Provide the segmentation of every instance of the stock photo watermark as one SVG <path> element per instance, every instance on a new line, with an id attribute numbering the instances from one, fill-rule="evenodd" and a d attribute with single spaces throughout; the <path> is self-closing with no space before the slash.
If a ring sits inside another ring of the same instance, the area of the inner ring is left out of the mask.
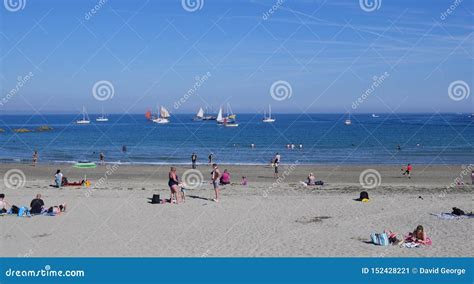
<path id="1" fill-rule="evenodd" d="M 194 12 L 202 9 L 204 5 L 204 0 L 182 0 L 181 3 L 182 6 L 184 10 L 185 10 L 188 12 Z"/>
<path id="2" fill-rule="evenodd" d="M 281 80 L 278 80 L 273 83 L 270 88 L 270 94 L 273 99 L 277 101 L 281 101 L 292 98 L 291 97 L 293 92 L 291 84 L 289 82 Z"/>
<path id="3" fill-rule="evenodd" d="M 388 72 L 386 72 L 380 76 L 375 76 L 373 77 L 373 81 L 369 88 L 360 96 L 352 103 L 352 109 L 356 109 L 365 102 L 365 100 L 369 98 L 375 91 L 378 87 L 379 88 L 390 75 Z"/>
<path id="4" fill-rule="evenodd" d="M 444 11 L 440 14 L 440 19 L 444 21 L 446 19 L 460 6 L 463 1 L 464 0 L 454 0 L 452 4 Z"/>
<path id="5" fill-rule="evenodd" d="M 97 82 L 93 85 L 92 89 L 92 93 L 94 98 L 99 101 L 105 101 L 113 98 L 115 93 L 115 90 L 113 85 L 110 81 L 102 80 Z"/>
<path id="6" fill-rule="evenodd" d="M 382 181 L 382 179 L 381 175 L 377 170 L 373 169 L 366 169 L 360 174 L 359 178 L 359 182 L 361 186 L 365 189 L 373 189 L 381 185 Z"/>
<path id="7" fill-rule="evenodd" d="M 285 2 L 285 0 L 277 0 L 275 4 L 269 9 L 262 14 L 262 18 L 263 20 L 267 20 L 282 6 Z"/>
<path id="8" fill-rule="evenodd" d="M 19 169 L 10 169 L 4 174 L 4 178 L 3 179 L 5 187 L 9 189 L 16 189 L 24 187 L 26 183 L 26 177 L 23 171 Z"/>
<path id="9" fill-rule="evenodd" d="M 211 72 L 207 71 L 204 75 L 198 76 L 195 77 L 195 82 L 191 88 L 189 88 L 187 92 L 178 100 L 174 102 L 174 108 L 177 110 L 191 97 L 196 94 L 196 93 L 200 87 L 201 88 L 206 81 L 212 76 Z"/>
<path id="10" fill-rule="evenodd" d="M 0 107 L 2 107 L 10 101 L 14 96 L 18 94 L 21 89 L 34 77 L 34 72 L 30 72 L 23 76 L 18 76 L 17 81 L 14 88 L 11 89 L 4 97 L 0 99 Z"/>
<path id="11" fill-rule="evenodd" d="M 86 198 L 91 196 L 93 192 L 97 191 L 97 189 L 107 183 L 108 179 L 120 168 L 120 165 L 118 164 L 113 164 L 112 166 L 108 165 L 106 167 L 106 171 L 102 177 L 95 183 L 92 189 L 89 188 L 88 187 L 85 193 Z"/>
<path id="12" fill-rule="evenodd" d="M 382 0 L 359 0 L 359 4 L 362 10 L 366 12 L 372 12 L 377 10 L 381 8 Z"/>
<path id="13" fill-rule="evenodd" d="M 460 101 L 466 99 L 470 96 L 470 88 L 468 84 L 464 81 L 460 80 L 458 80 L 451 83 L 448 88 L 448 95 L 452 100 L 456 101 Z"/>
<path id="14" fill-rule="evenodd" d="M 187 189 L 195 189 L 202 185 L 203 184 L 204 178 L 202 172 L 198 170 L 194 169 L 189 169 L 184 172 L 182 177 L 182 181 Z"/>
<path id="15" fill-rule="evenodd" d="M 294 161 L 296 162 L 292 164 L 287 168 L 284 171 L 276 180 L 276 181 L 271 184 L 272 185 L 267 188 L 269 189 L 264 190 L 262 197 L 267 198 L 270 193 L 276 188 L 280 186 L 287 178 L 289 176 L 295 171 L 299 163 L 299 161 Z"/>
<path id="16" fill-rule="evenodd" d="M 89 20 L 96 14 L 97 14 L 102 7 L 109 1 L 107 0 L 99 0 L 96 5 L 87 12 L 85 13 L 84 18 L 84 19 L 88 21 Z"/>
<path id="17" fill-rule="evenodd" d="M 26 5 L 26 0 L 4 0 L 4 8 L 10 12 L 16 12 L 24 9 Z"/>

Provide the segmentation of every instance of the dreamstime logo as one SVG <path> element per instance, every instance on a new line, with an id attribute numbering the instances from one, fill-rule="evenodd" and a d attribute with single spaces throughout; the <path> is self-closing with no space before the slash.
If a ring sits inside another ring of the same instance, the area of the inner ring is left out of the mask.
<path id="1" fill-rule="evenodd" d="M 29 81 L 34 77 L 34 73 L 33 72 L 29 72 L 29 73 L 23 76 L 18 76 L 17 79 L 17 83 L 16 83 L 14 88 L 13 88 L 8 92 L 6 96 L 0 99 L 0 107 L 1 107 L 8 103 L 15 95 L 19 93 L 19 92 L 26 84 Z"/>
<path id="2" fill-rule="evenodd" d="M 101 8 L 106 4 L 108 0 L 99 0 L 95 6 L 86 13 L 85 12 L 84 19 L 86 20 L 90 20 L 94 15 L 98 13 Z"/>
<path id="3" fill-rule="evenodd" d="M 196 76 L 195 79 L 196 82 L 194 83 L 192 88 L 188 89 L 188 91 L 177 101 L 175 101 L 174 106 L 175 109 L 178 110 L 192 95 L 196 94 L 197 90 L 202 87 L 205 82 L 212 76 L 211 72 L 207 71 L 204 75 L 200 76 Z"/>
<path id="4" fill-rule="evenodd" d="M 95 183 L 92 189 L 88 188 L 85 194 L 86 197 L 90 197 L 92 194 L 94 192 L 100 187 L 104 185 L 113 174 L 120 168 L 120 164 L 113 164 L 112 166 L 108 165 L 106 167 L 106 171 L 102 177 Z"/>
<path id="5" fill-rule="evenodd" d="M 182 0 L 181 2 L 183 9 L 189 12 L 194 12 L 202 9 L 204 4 L 204 0 Z"/>
<path id="6" fill-rule="evenodd" d="M 277 81 L 276 81 L 271 85 L 270 89 L 270 93 L 273 99 L 277 101 L 282 101 L 291 98 L 292 94 L 292 87 L 289 82 L 281 80 Z"/>
<path id="7" fill-rule="evenodd" d="M 359 182 L 362 187 L 366 189 L 371 189 L 376 188 L 376 187 L 381 185 L 382 179 L 380 174 L 377 170 L 373 169 L 367 169 L 362 172 L 359 177 Z"/>
<path id="8" fill-rule="evenodd" d="M 452 14 L 463 1 L 464 0 L 454 0 L 452 4 L 445 11 L 441 13 L 440 18 L 440 19 L 444 21 L 448 16 Z"/>
<path id="9" fill-rule="evenodd" d="M 18 169 L 12 169 L 8 171 L 7 171 L 4 176 L 4 184 L 7 188 L 12 189 L 16 189 L 20 188 L 24 186 L 26 182 L 26 177 L 23 171 L 22 171 Z"/>
<path id="10" fill-rule="evenodd" d="M 92 89 L 92 93 L 94 97 L 94 98 L 100 101 L 103 101 L 114 98 L 114 92 L 115 92 L 113 84 L 111 82 L 104 80 L 100 80 L 102 81 L 98 81 L 93 85 Z"/>
<path id="11" fill-rule="evenodd" d="M 468 84 L 464 81 L 460 80 L 458 80 L 451 83 L 448 88 L 448 94 L 451 99 L 455 101 L 460 101 L 469 97 L 470 93 L 470 88 Z"/>
<path id="12" fill-rule="evenodd" d="M 16 12 L 24 9 L 26 4 L 26 0 L 4 0 L 4 5 L 6 9 L 7 10 L 11 12 Z"/>
<path id="13" fill-rule="evenodd" d="M 360 105 L 364 103 L 364 101 L 370 97 L 375 91 L 375 90 L 381 86 L 382 86 L 382 83 L 391 75 L 387 72 L 383 72 L 385 73 L 380 76 L 373 76 L 373 81 L 369 88 L 360 96 L 357 99 L 357 100 L 352 103 L 352 109 L 357 109 Z"/>
<path id="14" fill-rule="evenodd" d="M 201 185 L 202 185 L 204 178 L 203 179 L 203 174 L 198 170 L 194 169 L 190 169 L 190 170 L 185 171 L 183 175 L 182 180 L 184 183 L 186 188 L 193 189 L 195 189 Z"/>
<path id="15" fill-rule="evenodd" d="M 359 2 L 361 9 L 367 12 L 372 12 L 376 10 L 380 9 L 382 0 L 359 0 Z"/>
<path id="16" fill-rule="evenodd" d="M 262 18 L 263 20 L 267 20 L 268 19 L 282 6 L 285 1 L 286 0 L 277 0 L 277 2 L 267 11 L 263 13 Z"/>
<path id="17" fill-rule="evenodd" d="M 287 168 L 286 168 L 282 175 L 277 178 L 277 180 L 270 185 L 269 188 L 263 191 L 263 197 L 266 198 L 269 196 L 269 192 L 270 193 L 276 188 L 280 186 L 286 179 L 289 176 L 294 172 L 299 164 L 299 161 L 297 160 L 292 164 Z"/>

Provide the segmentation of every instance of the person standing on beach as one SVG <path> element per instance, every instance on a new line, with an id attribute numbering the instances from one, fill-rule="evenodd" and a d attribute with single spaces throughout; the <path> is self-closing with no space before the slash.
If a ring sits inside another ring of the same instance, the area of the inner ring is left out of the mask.
<path id="1" fill-rule="evenodd" d="M 103 165 L 104 165 L 105 161 L 105 155 L 101 152 L 99 155 L 100 164 Z"/>
<path id="2" fill-rule="evenodd" d="M 38 152 L 36 149 L 33 154 L 32 160 L 33 162 L 33 166 L 36 166 L 38 159 Z"/>
<path id="3" fill-rule="evenodd" d="M 196 169 L 197 156 L 193 151 L 193 153 L 191 157 L 192 165 L 192 169 Z"/>
<path id="4" fill-rule="evenodd" d="M 274 178 L 277 179 L 279 175 L 278 168 L 281 158 L 280 154 L 277 152 L 273 160 L 274 170 Z"/>
<path id="5" fill-rule="evenodd" d="M 176 168 L 171 166 L 169 174 L 169 179 L 168 184 L 170 188 L 171 194 L 170 199 L 170 203 L 174 203 L 178 204 L 180 200 L 179 185 L 179 181 L 178 177 L 176 173 Z"/>
<path id="6" fill-rule="evenodd" d="M 213 199 L 214 202 L 218 202 L 219 200 L 220 195 L 219 180 L 221 174 L 216 163 L 212 164 L 213 171 L 211 173 L 211 180 L 213 187 L 215 191 L 215 199 Z"/>
<path id="7" fill-rule="evenodd" d="M 213 153 L 210 153 L 208 157 L 208 162 L 210 166 L 212 163 L 213 157 Z"/>

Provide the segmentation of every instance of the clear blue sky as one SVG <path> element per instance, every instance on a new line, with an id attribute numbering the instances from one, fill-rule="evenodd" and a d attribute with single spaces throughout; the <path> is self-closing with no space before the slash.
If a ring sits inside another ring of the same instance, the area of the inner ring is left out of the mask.
<path id="1" fill-rule="evenodd" d="M 71 0 L 26 0 L 24 9 L 13 13 L 1 6 L 1 97 L 5 97 L 16 84 L 18 78 L 31 72 L 35 75 L 0 108 L 0 113 L 31 112 L 49 113 L 56 112 L 76 113 L 84 104 L 90 113 L 99 111 L 103 107 L 110 113 L 142 113 L 149 107 L 163 104 L 173 112 L 195 112 L 199 106 L 217 106 L 230 102 L 235 112 L 260 112 L 270 104 L 275 112 L 347 112 L 351 106 L 372 84 L 374 76 L 380 76 L 386 72 L 390 75 L 354 112 L 474 112 L 473 96 L 456 102 L 448 97 L 448 87 L 452 81 L 463 80 L 473 89 L 473 25 L 474 1 L 463 0 L 446 17 L 440 16 L 456 1 L 440 0 L 372 0 L 380 3 L 379 9 L 371 12 L 363 11 L 358 0 L 299 0 L 286 0 L 267 18 L 262 15 L 280 1 L 257 1 L 203 0 L 201 9 L 190 13 L 183 8 L 181 0 L 150 1 L 104 0 L 97 12 L 90 17 L 85 14 L 101 1 Z M 94 83 L 101 80 L 111 81 L 115 90 L 113 98 L 103 102 L 95 100 L 91 91 Z M 270 86 L 279 79 L 291 83 L 292 93 L 291 98 L 276 102 L 269 93 Z M 196 76 L 203 76 L 207 71 L 213 75 L 176 111 L 172 105 L 194 85 Z"/>

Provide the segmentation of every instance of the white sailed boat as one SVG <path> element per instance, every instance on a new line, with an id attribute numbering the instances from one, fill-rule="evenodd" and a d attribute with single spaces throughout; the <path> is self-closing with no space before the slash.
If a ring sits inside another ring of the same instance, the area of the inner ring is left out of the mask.
<path id="1" fill-rule="evenodd" d="M 378 118 L 379 116 L 375 114 L 372 114 L 372 118 Z"/>
<path id="2" fill-rule="evenodd" d="M 271 117 L 271 106 L 269 106 L 269 113 L 268 118 L 265 113 L 264 111 L 264 117 L 262 121 L 265 123 L 270 123 L 275 122 L 275 119 Z"/>
<path id="3" fill-rule="evenodd" d="M 203 111 L 202 107 L 200 108 L 199 109 L 196 115 L 193 119 L 195 121 L 200 121 L 204 120 L 204 109 Z"/>
<path id="4" fill-rule="evenodd" d="M 86 111 L 85 107 L 83 107 L 83 113 L 82 111 L 83 116 L 81 120 L 76 121 L 76 124 L 90 124 L 90 120 Z"/>
<path id="5" fill-rule="evenodd" d="M 224 119 L 222 113 L 222 107 L 220 107 L 219 110 L 216 120 L 218 124 L 220 124 L 224 123 Z"/>
<path id="6" fill-rule="evenodd" d="M 104 111 L 102 108 L 102 112 L 101 116 L 100 116 L 96 118 L 96 122 L 108 122 L 109 120 L 105 114 L 104 115 Z"/>
<path id="7" fill-rule="evenodd" d="M 170 117 L 170 115 L 167 109 L 162 106 L 160 107 L 159 116 L 156 118 L 151 120 L 155 123 L 162 124 L 166 124 L 170 122 L 168 118 Z"/>

